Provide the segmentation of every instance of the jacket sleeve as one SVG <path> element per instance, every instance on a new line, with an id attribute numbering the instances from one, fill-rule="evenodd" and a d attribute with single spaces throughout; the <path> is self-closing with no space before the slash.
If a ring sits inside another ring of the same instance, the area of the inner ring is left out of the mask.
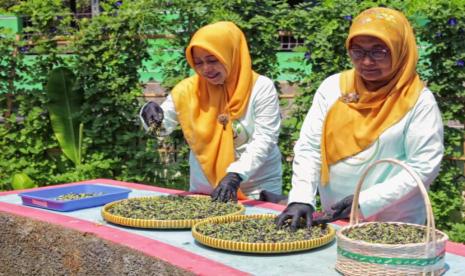
<path id="1" fill-rule="evenodd" d="M 166 136 L 170 134 L 177 126 L 178 125 L 177 116 L 173 100 L 172 99 L 171 95 L 168 95 L 164 102 L 161 105 L 163 112 L 164 119 L 163 120 L 161 129 L 160 134 L 160 136 Z M 143 105 L 139 112 L 139 118 L 143 127 L 146 131 L 148 131 L 148 127 L 146 123 L 144 121 L 142 116 L 142 112 L 145 107 L 148 103 L 147 101 L 147 103 Z"/>
<path id="2" fill-rule="evenodd" d="M 272 81 L 267 78 L 259 77 L 266 80 L 264 81 L 259 79 L 255 85 L 254 89 L 258 89 L 248 108 L 253 108 L 254 122 L 254 130 L 251 138 L 244 151 L 237 160 L 228 167 L 227 172 L 235 172 L 242 176 L 243 181 L 247 181 L 266 161 L 272 149 L 276 146 L 278 142 L 281 120 L 279 101 L 278 95 L 275 87 Z"/>
<path id="3" fill-rule="evenodd" d="M 443 125 L 441 115 L 433 96 L 429 90 L 422 92 L 423 99 L 419 100 L 418 104 L 412 111 L 413 113 L 408 122 L 404 131 L 405 139 L 404 138 L 405 158 L 404 162 L 412 168 L 417 173 L 427 189 L 439 173 L 440 163 L 442 159 L 444 150 L 443 141 Z M 408 198 L 410 194 L 416 190 L 417 185 L 409 174 L 403 168 L 399 173 L 381 183 L 378 183 L 360 193 L 359 203 L 363 217 L 368 217 L 380 212 L 391 205 Z"/>
<path id="4" fill-rule="evenodd" d="M 324 95 L 322 87 L 326 86 L 323 83 L 318 90 L 315 95 L 310 109 L 306 116 L 301 129 L 299 138 L 294 147 L 294 151 L 292 183 L 292 187 L 289 193 L 289 197 L 288 202 L 291 203 L 295 202 L 311 204 L 316 209 L 316 197 L 318 186 L 320 182 L 321 160 L 321 154 L 320 147 L 323 124 L 328 108 L 328 102 Z"/>

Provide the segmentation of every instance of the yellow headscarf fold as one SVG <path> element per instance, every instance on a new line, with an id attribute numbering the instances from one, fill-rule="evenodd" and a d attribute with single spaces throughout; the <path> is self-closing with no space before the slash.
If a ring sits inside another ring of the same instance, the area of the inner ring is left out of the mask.
<path id="1" fill-rule="evenodd" d="M 376 91 L 368 91 L 360 75 L 353 69 L 343 72 L 340 79 L 340 87 L 343 95 L 354 93 L 358 94 L 359 102 L 346 103 L 340 98 L 329 110 L 324 123 L 321 147 L 322 166 L 321 171 L 321 180 L 324 185 L 329 182 L 329 166 L 345 158 L 355 155 L 370 146 L 387 129 L 401 120 L 404 116 L 415 104 L 424 85 L 421 81 L 416 71 L 418 56 L 417 48 L 413 31 L 408 21 L 402 13 L 388 8 L 372 8 L 366 10 L 356 17 L 351 27 L 345 45 L 348 49 L 352 38 L 362 35 L 373 36 L 383 41 L 390 49 L 392 61 L 390 80 L 386 85 Z"/>
<path id="2" fill-rule="evenodd" d="M 186 58 L 191 67 L 194 68 L 192 53 L 192 47 L 201 47 L 215 56 L 226 67 L 227 77 L 223 85 L 213 85 L 197 74 L 180 82 L 172 91 L 171 95 L 173 99 L 178 117 L 184 136 L 189 144 L 209 182 L 214 188 L 226 174 L 227 167 L 235 160 L 232 129 L 231 124 L 232 120 L 242 117 L 247 108 L 252 89 L 258 76 L 252 69 L 252 64 L 246 40 L 242 31 L 233 22 L 218 22 L 200 28 L 193 36 L 186 50 Z M 228 114 L 229 119 L 225 130 L 217 118 L 221 114 Z M 242 199 L 246 198 L 239 190 L 237 198 Z"/>

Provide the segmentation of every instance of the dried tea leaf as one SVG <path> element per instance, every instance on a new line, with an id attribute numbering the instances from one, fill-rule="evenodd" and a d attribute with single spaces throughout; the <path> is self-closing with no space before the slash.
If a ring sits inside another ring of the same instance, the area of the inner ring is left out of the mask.
<path id="1" fill-rule="evenodd" d="M 405 224 L 396 224 L 379 222 L 377 223 L 371 223 L 348 229 L 344 234 L 350 239 L 363 241 L 371 243 L 390 244 L 398 244 L 421 243 L 425 241 L 426 232 L 426 228 Z"/>
<path id="2" fill-rule="evenodd" d="M 104 194 L 103 192 L 89 193 L 76 193 L 72 192 L 70 193 L 61 195 L 55 198 L 55 200 L 62 201 L 74 200 L 78 199 L 94 197 L 103 195 Z"/>
<path id="3" fill-rule="evenodd" d="M 238 211 L 242 208 L 235 203 L 230 202 L 226 203 L 213 201 L 208 197 L 200 197 L 182 196 L 171 195 L 167 196 L 162 196 L 139 198 L 133 198 L 121 201 L 111 206 L 107 211 L 111 214 L 127 218 L 151 220 L 176 220 L 199 219 L 215 216 L 220 216 L 230 214 Z"/>
<path id="4" fill-rule="evenodd" d="M 238 242 L 261 243 L 274 243 L 291 242 L 309 240 L 322 237 L 328 234 L 328 228 L 321 226 L 315 226 L 307 229 L 302 223 L 296 231 L 291 231 L 290 226 L 290 221 L 286 222 L 283 227 L 277 228 L 273 218 L 253 218 L 243 220 L 226 223 L 207 223 L 200 225 L 197 229 L 198 232 L 206 236 L 223 240 L 228 240 Z"/>
<path id="5" fill-rule="evenodd" d="M 148 129 L 148 133 L 156 136 L 159 136 L 161 128 L 161 124 L 156 123 L 154 122 L 150 122 Z"/>

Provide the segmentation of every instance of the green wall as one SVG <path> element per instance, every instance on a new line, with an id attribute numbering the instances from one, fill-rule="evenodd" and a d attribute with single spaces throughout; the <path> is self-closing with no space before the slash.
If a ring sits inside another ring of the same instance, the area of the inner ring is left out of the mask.
<path id="1" fill-rule="evenodd" d="M 156 48 L 160 46 L 165 46 L 167 40 L 159 39 L 154 39 L 149 41 L 150 48 L 149 49 L 149 53 L 151 54 L 151 58 L 145 61 L 144 64 L 145 68 L 140 71 L 141 78 L 141 82 L 145 83 L 149 81 L 154 80 L 159 82 L 163 79 L 162 72 L 159 68 L 155 66 L 155 62 L 166 62 L 178 56 L 183 54 L 182 50 L 169 54 L 162 54 L 154 55 L 153 53 Z M 289 70 L 295 69 L 304 68 L 310 73 L 310 65 L 305 65 L 304 60 L 304 52 L 283 52 L 277 51 L 277 56 L 279 68 L 280 73 L 277 80 L 282 81 L 292 81 L 296 78 Z"/>
<path id="2" fill-rule="evenodd" d="M 146 83 L 150 81 L 154 81 L 161 82 L 163 78 L 162 70 L 154 64 L 158 62 L 166 62 L 180 55 L 183 55 L 182 50 L 168 53 L 156 54 L 154 52 L 157 47 L 164 46 L 169 42 L 164 39 L 151 39 L 149 42 L 149 52 L 151 57 L 143 63 L 144 67 L 139 71 L 140 75 L 140 80 L 142 83 Z M 277 79 L 279 81 L 292 81 L 296 78 L 292 72 L 293 69 L 304 68 L 310 73 L 310 65 L 305 65 L 304 60 L 304 52 L 284 52 L 276 51 L 279 67 L 279 71 L 280 73 Z M 11 29 L 12 34 L 22 32 L 22 21 L 13 15 L 0 15 L 0 27 Z M 27 64 L 33 64 L 34 60 L 34 55 L 27 55 L 26 60 Z M 25 85 L 25 87 L 30 88 L 34 87 L 37 88 L 41 86 L 35 85 Z"/>
<path id="3" fill-rule="evenodd" d="M 19 18 L 13 15 L 3 14 L 4 15 L 0 15 L 0 28 L 5 28 L 9 29 L 14 33 L 20 33 L 22 30 L 22 21 L 17 19 Z"/>

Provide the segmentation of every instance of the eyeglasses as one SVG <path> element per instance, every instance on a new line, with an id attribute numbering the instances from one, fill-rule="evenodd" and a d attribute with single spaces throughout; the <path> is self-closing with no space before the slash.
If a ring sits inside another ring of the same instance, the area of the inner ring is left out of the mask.
<path id="1" fill-rule="evenodd" d="M 360 48 L 350 48 L 349 51 L 349 55 L 350 55 L 352 59 L 357 60 L 363 59 L 366 55 L 367 56 L 376 61 L 380 61 L 386 58 L 386 57 L 389 53 L 389 49 L 383 49 L 377 48 L 369 50 L 365 50 Z"/>

